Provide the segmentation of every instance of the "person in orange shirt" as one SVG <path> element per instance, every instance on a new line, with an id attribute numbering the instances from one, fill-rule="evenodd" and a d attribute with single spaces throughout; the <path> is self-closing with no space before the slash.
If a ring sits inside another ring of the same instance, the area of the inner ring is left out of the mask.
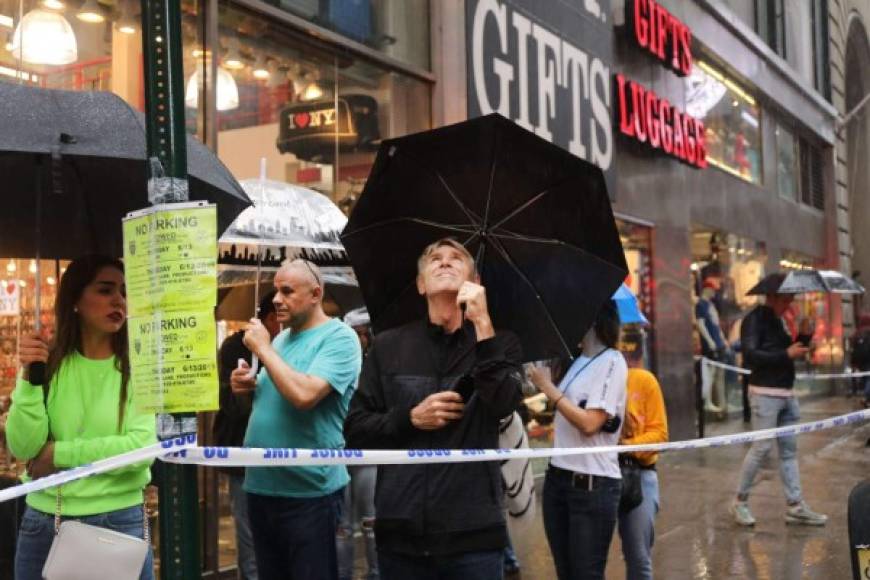
<path id="1" fill-rule="evenodd" d="M 628 445 L 668 442 L 668 430 L 666 413 L 662 391 L 655 376 L 643 368 L 643 337 L 640 331 L 624 331 L 619 346 L 628 365 L 627 392 L 625 418 L 620 444 Z M 621 453 L 620 462 L 629 461 L 641 466 L 641 485 L 643 493 L 643 502 L 628 512 L 620 512 L 618 526 L 626 568 L 626 577 L 635 580 L 652 579 L 652 550 L 654 539 L 654 521 L 659 508 L 659 485 L 656 467 L 658 452 Z"/>

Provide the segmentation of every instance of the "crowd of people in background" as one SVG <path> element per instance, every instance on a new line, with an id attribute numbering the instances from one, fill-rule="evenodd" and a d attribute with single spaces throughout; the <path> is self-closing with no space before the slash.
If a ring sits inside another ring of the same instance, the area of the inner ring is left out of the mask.
<path id="1" fill-rule="evenodd" d="M 366 310 L 350 311 L 342 322 L 323 311 L 324 280 L 318 266 L 301 259 L 286 261 L 275 274 L 274 289 L 262 298 L 256 318 L 220 346 L 220 409 L 213 427 L 217 445 L 275 448 L 484 449 L 500 447 L 500 436 L 528 445 L 519 415 L 524 381 L 529 381 L 547 398 L 554 413 L 554 447 L 578 448 L 667 442 L 668 425 L 662 390 L 655 376 L 643 368 L 643 341 L 637 330 L 622 327 L 616 303 L 605 302 L 563 377 L 554 377 L 547 365 L 524 365 L 519 337 L 494 327 L 472 255 L 459 243 L 447 237 L 428 246 L 418 259 L 417 289 L 427 308 L 423 319 L 373 335 Z M 519 568 L 508 534 L 505 493 L 513 499 L 510 515 L 524 514 L 534 500 L 533 483 L 524 481 L 527 463 L 511 476 L 496 461 L 372 466 L 247 467 L 226 469 L 236 533 L 240 579 L 353 579 L 355 535 L 363 536 L 367 579 L 497 579 Z M 61 281 L 56 307 L 57 332 L 52 343 L 37 334 L 21 339 L 21 372 L 4 426 L 8 445 L 17 458 L 27 462 L 27 480 L 145 446 L 155 441 L 154 416 L 136 412 L 129 384 L 124 273 L 120 261 L 92 255 L 72 262 Z M 655 521 L 660 505 L 657 453 L 607 453 L 552 457 L 541 492 L 544 526 L 558 579 L 603 579 L 612 538 L 618 530 L 629 579 L 651 579 Z M 39 579 L 55 534 L 57 520 L 76 519 L 140 538 L 148 538 L 142 491 L 151 479 L 147 462 L 28 495 L 16 556 L 16 579 Z M 741 323 L 742 352 L 750 377 L 755 429 L 793 424 L 800 416 L 794 392 L 794 361 L 806 354 L 806 346 L 793 339 L 781 320 L 791 297 L 772 293 Z M 795 437 L 777 439 L 788 524 L 824 525 L 828 517 L 811 511 L 801 492 Z M 746 456 L 731 512 L 738 525 L 755 524 L 747 499 L 760 467 L 775 443 L 771 440 L 755 443 Z M 727 354 L 710 305 L 697 309 L 708 351 L 719 359 Z M 870 321 L 865 320 L 856 333 L 852 363 L 856 369 L 870 369 Z M 30 367 L 44 362 L 45 380 L 31 382 Z M 139 578 L 154 578 L 150 550 Z M 870 380 L 864 380 L 864 392 L 870 401 Z"/>

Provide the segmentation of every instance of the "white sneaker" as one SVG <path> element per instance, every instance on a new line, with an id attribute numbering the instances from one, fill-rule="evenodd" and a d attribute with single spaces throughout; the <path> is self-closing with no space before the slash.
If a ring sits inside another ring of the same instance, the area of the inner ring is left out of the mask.
<path id="1" fill-rule="evenodd" d="M 742 501 L 734 501 L 731 505 L 729 510 L 736 523 L 741 526 L 750 527 L 755 525 L 756 521 L 749 508 L 748 502 Z"/>
<path id="2" fill-rule="evenodd" d="M 829 518 L 826 515 L 814 512 L 808 506 L 804 500 L 798 504 L 793 506 L 789 506 L 785 514 L 785 520 L 787 524 L 805 525 L 814 526 L 824 526 Z"/>

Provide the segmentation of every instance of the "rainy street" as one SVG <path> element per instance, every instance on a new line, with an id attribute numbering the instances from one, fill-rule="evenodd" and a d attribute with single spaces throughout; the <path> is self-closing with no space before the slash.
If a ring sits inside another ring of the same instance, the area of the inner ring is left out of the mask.
<path id="1" fill-rule="evenodd" d="M 761 473 L 750 501 L 757 523 L 754 529 L 741 528 L 734 524 L 727 509 L 734 495 L 737 473 L 744 455 L 744 446 L 678 452 L 664 455 L 658 464 L 663 504 L 657 520 L 654 554 L 654 573 L 660 579 L 751 579 L 755 580 L 842 579 L 851 577 L 847 538 L 846 499 L 852 487 L 870 474 L 870 449 L 864 446 L 870 436 L 870 425 L 863 424 L 852 428 L 841 428 L 804 435 L 799 440 L 800 466 L 805 497 L 813 508 L 830 516 L 829 525 L 819 528 L 787 526 L 783 520 L 784 500 L 774 452 L 768 465 Z M 536 519 L 525 527 L 512 527 L 512 535 L 521 564 L 522 580 L 554 578 L 554 569 L 544 534 L 539 501 Z M 802 403 L 802 422 L 813 421 L 855 410 L 856 400 L 837 395 Z M 614 537 L 609 556 L 606 579 L 613 580 L 625 578 L 618 537 Z M 742 431 L 743 422 L 737 418 L 710 426 L 708 436 Z"/>

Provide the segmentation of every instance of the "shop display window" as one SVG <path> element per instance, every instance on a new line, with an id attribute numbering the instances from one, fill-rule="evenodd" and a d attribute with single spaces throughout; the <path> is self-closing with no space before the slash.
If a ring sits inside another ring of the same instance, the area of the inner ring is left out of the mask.
<path id="1" fill-rule="evenodd" d="M 334 54 L 304 41 L 284 24 L 264 19 L 231 4 L 223 3 L 219 12 L 220 50 L 216 88 L 217 114 L 217 154 L 239 180 L 259 177 L 264 159 L 267 179 L 300 185 L 323 193 L 348 213 L 361 192 L 381 140 L 428 129 L 431 123 L 429 85 L 343 53 Z M 192 84 L 187 93 L 195 97 L 196 91 Z M 195 56 L 185 54 L 186 58 L 195 64 Z M 187 83 L 200 83 L 197 78 Z"/>
<path id="2" fill-rule="evenodd" d="M 428 37 L 429 25 L 428 10 L 429 0 L 266 0 L 287 12 L 333 31 L 393 58 L 422 69 L 428 69 L 430 64 L 428 43 L 421 43 L 418 39 Z"/>
<path id="3" fill-rule="evenodd" d="M 762 184 L 762 147 L 761 110 L 755 99 L 734 81 L 706 62 L 698 60 L 685 80 L 687 113 L 703 121 L 705 128 L 707 160 L 710 164 L 752 183 Z"/>
<path id="4" fill-rule="evenodd" d="M 797 141 L 792 131 L 777 123 L 775 131 L 777 158 L 777 188 L 780 196 L 791 201 L 798 201 L 798 166 Z"/>

